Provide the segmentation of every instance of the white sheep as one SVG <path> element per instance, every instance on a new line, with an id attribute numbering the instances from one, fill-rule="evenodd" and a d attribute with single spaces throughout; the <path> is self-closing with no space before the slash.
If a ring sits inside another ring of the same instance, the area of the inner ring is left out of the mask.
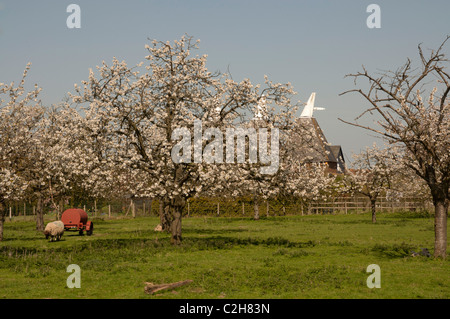
<path id="1" fill-rule="evenodd" d="M 64 232 L 64 223 L 60 221 L 55 221 L 47 224 L 44 233 L 44 234 L 48 240 L 49 236 L 51 237 L 50 241 L 59 240 L 60 240 Z"/>

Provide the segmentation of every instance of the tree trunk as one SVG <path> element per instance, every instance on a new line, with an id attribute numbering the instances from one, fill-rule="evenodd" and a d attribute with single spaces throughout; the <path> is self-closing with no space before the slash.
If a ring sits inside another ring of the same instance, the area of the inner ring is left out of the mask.
<path id="1" fill-rule="evenodd" d="M 148 210 L 148 214 L 150 217 L 152 213 L 152 209 L 153 199 L 150 199 L 150 201 Z"/>
<path id="2" fill-rule="evenodd" d="M 143 200 L 143 209 L 142 207 L 143 216 L 146 216 L 146 206 L 145 208 L 146 204 L 145 206 L 146 202 L 146 200 Z"/>
<path id="3" fill-rule="evenodd" d="M 5 216 L 3 211 L 1 211 L 0 214 L 0 241 L 4 240 L 3 239 L 3 230 L 4 226 Z"/>
<path id="4" fill-rule="evenodd" d="M 255 199 L 254 202 L 254 220 L 259 220 L 260 216 L 259 215 L 259 205 L 258 200 Z"/>
<path id="5" fill-rule="evenodd" d="M 175 208 L 174 207 L 173 214 L 173 220 L 171 226 L 171 234 L 172 232 L 171 242 L 173 245 L 177 245 L 181 244 L 182 238 L 182 227 L 181 223 L 182 219 L 182 213 L 179 209 Z"/>
<path id="6" fill-rule="evenodd" d="M 58 220 L 60 220 L 63 212 L 64 212 L 64 199 L 61 198 L 59 202 L 58 211 Z"/>
<path id="7" fill-rule="evenodd" d="M 3 239 L 3 227 L 5 219 L 6 211 L 6 206 L 1 203 L 0 204 L 0 241 L 4 240 Z"/>
<path id="8" fill-rule="evenodd" d="M 41 196 L 39 196 L 37 201 L 36 218 L 36 230 L 39 231 L 44 231 L 45 226 L 44 225 L 44 218 L 43 205 Z"/>
<path id="9" fill-rule="evenodd" d="M 160 198 L 159 201 L 159 211 L 160 221 L 162 217 L 164 212 L 164 203 L 163 199 Z"/>
<path id="10" fill-rule="evenodd" d="M 168 232 L 170 231 L 170 227 L 171 223 L 170 218 L 170 208 L 167 201 L 165 199 L 161 198 L 159 200 L 159 207 L 160 223 L 162 230 Z"/>
<path id="11" fill-rule="evenodd" d="M 375 223 L 376 223 L 376 199 L 370 199 L 371 206 L 372 218 L 372 222 Z"/>
<path id="12" fill-rule="evenodd" d="M 434 224 L 435 231 L 435 252 L 434 254 L 435 258 L 440 257 L 446 259 L 447 235 L 447 221 L 449 201 L 444 199 L 442 200 L 435 200 L 435 226 Z"/>
<path id="13" fill-rule="evenodd" d="M 172 235 L 171 239 L 171 243 L 175 245 L 177 245 L 181 244 L 182 238 L 182 214 L 186 201 L 185 199 L 179 196 L 176 197 L 170 201 L 170 210 L 172 213 L 172 218 L 173 216 L 172 222 L 170 226 Z"/>

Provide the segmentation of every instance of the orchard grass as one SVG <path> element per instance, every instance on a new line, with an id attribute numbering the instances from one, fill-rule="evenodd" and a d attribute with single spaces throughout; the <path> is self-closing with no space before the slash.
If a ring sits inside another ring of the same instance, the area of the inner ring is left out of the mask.
<path id="1" fill-rule="evenodd" d="M 34 220 L 5 221 L 4 239 L 0 244 L 0 298 L 107 298 L 148 298 L 152 299 L 163 298 L 269 298 L 273 299 L 344 298 L 450 298 L 450 261 L 424 257 L 411 257 L 410 250 L 419 251 L 426 246 L 433 255 L 434 241 L 433 215 L 425 213 L 377 213 L 377 223 L 373 224 L 369 213 L 351 214 L 263 217 L 258 221 L 247 218 L 215 217 L 191 217 L 183 219 L 183 243 L 179 246 L 170 245 L 170 234 L 153 231 L 159 220 L 155 217 L 121 218 L 94 218 L 95 229 L 92 236 L 79 236 L 77 232 L 66 232 L 60 242 L 48 242 L 42 233 L 36 232 Z M 150 296 L 144 293 L 144 282 L 168 283 L 192 279 L 191 284 L 169 291 L 162 291 Z M 371 264 L 378 264 L 381 269 L 381 288 L 369 289 L 366 284 L 367 276 L 366 267 Z M 71 263 L 81 266 L 81 288 L 67 288 L 66 283 L 68 275 L 66 269 Z M 46 222 L 53 220 L 46 216 Z"/>

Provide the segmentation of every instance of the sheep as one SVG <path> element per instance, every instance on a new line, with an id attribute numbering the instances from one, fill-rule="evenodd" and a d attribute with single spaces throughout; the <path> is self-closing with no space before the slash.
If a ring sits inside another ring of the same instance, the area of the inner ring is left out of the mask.
<path id="1" fill-rule="evenodd" d="M 64 232 L 64 226 L 63 222 L 59 221 L 55 221 L 47 224 L 45 230 L 44 229 L 44 234 L 47 240 L 48 239 L 50 235 L 50 241 L 59 240 L 60 240 Z"/>

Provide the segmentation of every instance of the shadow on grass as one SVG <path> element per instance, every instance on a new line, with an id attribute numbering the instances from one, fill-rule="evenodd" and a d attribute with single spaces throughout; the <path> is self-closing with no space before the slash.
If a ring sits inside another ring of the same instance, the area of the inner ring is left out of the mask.
<path id="1" fill-rule="evenodd" d="M 177 246 L 171 244 L 169 236 L 161 238 L 153 239 L 125 238 L 123 239 L 101 239 L 79 244 L 94 249 L 111 249 L 135 247 L 148 248 L 159 248 L 179 250 L 200 250 L 223 249 L 230 249 L 236 246 L 272 246 L 288 248 L 294 247 L 299 248 L 312 247 L 316 245 L 315 241 L 299 242 L 293 242 L 280 237 L 271 237 L 266 239 L 250 238 L 252 237 L 242 238 L 215 236 L 201 238 L 193 237 L 184 237 L 181 244 Z"/>
<path id="2" fill-rule="evenodd" d="M 284 248 L 300 248 L 313 247 L 317 244 L 313 241 L 299 242 L 294 242 L 281 237 L 272 237 L 264 239 L 256 238 L 242 238 L 215 236 L 201 238 L 193 237 L 184 237 L 182 243 L 177 246 L 172 245 L 170 241 L 170 235 L 165 237 L 149 238 L 116 238 L 112 239 L 98 238 L 94 240 L 84 241 L 75 241 L 70 244 L 70 237 L 59 242 L 64 242 L 64 246 L 59 246 L 57 242 L 39 241 L 45 243 L 45 247 L 11 247 L 7 245 L 0 248 L 0 254 L 12 251 L 20 255 L 25 251 L 57 251 L 71 253 L 77 253 L 85 251 L 95 252 L 99 254 L 109 251 L 116 251 L 120 252 L 129 251 L 145 251 L 148 253 L 155 253 L 167 251 L 187 251 L 210 250 L 231 249 L 235 247 L 254 246 L 260 246 Z"/>
<path id="3" fill-rule="evenodd" d="M 183 229 L 183 234 L 197 234 L 202 235 L 207 234 L 211 235 L 212 234 L 220 234 L 233 233 L 248 232 L 251 230 L 240 228 L 227 228 L 215 229 L 195 228 L 185 228 L 187 229 Z"/>
<path id="4" fill-rule="evenodd" d="M 214 237 L 200 238 L 190 237 L 184 238 L 180 247 L 186 249 L 196 249 L 200 250 L 219 249 L 230 249 L 237 246 L 239 247 L 246 246 L 258 246 L 292 248 L 292 247 L 297 248 L 313 247 L 317 244 L 313 241 L 299 242 L 294 242 L 281 237 L 270 237 L 266 239 L 254 238 L 250 237 L 244 238 L 213 236 Z"/>
<path id="5" fill-rule="evenodd" d="M 374 245 L 371 251 L 382 256 L 390 258 L 402 258 L 406 257 L 411 256 L 413 250 L 416 250 L 416 246 L 404 243 L 400 243 L 402 244 L 394 244 L 390 245 L 384 244 L 378 244 Z"/>
<path id="6" fill-rule="evenodd" d="M 401 218 L 416 219 L 420 219 L 422 218 L 426 219 L 430 218 L 434 218 L 434 212 L 424 211 L 403 211 L 399 212 L 389 213 L 384 213 L 383 217 L 390 218 Z"/>

